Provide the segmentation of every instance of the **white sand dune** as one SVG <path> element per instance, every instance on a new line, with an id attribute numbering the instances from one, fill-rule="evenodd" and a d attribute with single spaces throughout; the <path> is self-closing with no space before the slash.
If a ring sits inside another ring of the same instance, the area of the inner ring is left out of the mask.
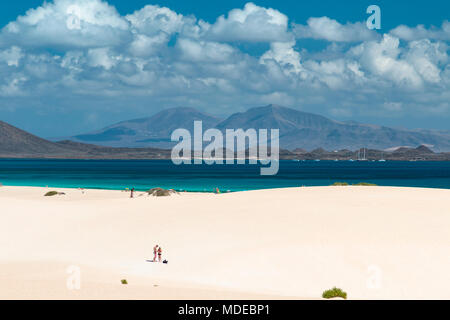
<path id="1" fill-rule="evenodd" d="M 160 198 L 144 196 L 130 199 L 128 192 L 93 190 L 56 189 L 65 192 L 66 196 L 42 197 L 50 189 L 25 187 L 0 187 L 0 299 L 215 299 L 320 298 L 323 291 L 334 286 L 343 288 L 351 299 L 450 299 L 450 190 L 432 189 L 380 187 L 322 187 L 267 190 L 224 194 L 183 194 Z M 152 246 L 160 243 L 169 265 L 145 261 L 152 258 Z M 66 283 L 74 276 L 68 272 L 80 269 L 81 289 L 69 290 Z M 120 279 L 127 279 L 128 285 L 121 285 Z"/>

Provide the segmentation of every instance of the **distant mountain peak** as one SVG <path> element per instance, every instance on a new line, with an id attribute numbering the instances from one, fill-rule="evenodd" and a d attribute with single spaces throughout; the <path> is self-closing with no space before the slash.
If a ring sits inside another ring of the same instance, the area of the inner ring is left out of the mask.
<path id="1" fill-rule="evenodd" d="M 99 130 L 85 134 L 78 135 L 70 138 L 69 139 L 79 142 L 86 143 L 91 143 L 105 146 L 120 147 L 149 147 L 168 148 L 174 145 L 170 138 L 173 131 L 179 128 L 183 128 L 193 131 L 193 127 L 194 121 L 202 121 L 204 129 L 214 127 L 221 119 L 190 107 L 176 107 L 162 110 L 152 116 L 124 121 L 111 125 Z"/>
<path id="2" fill-rule="evenodd" d="M 0 149 L 3 154 L 9 154 L 14 155 L 18 154 L 35 153 L 46 153 L 44 152 L 53 153 L 62 152 L 63 148 L 60 147 L 51 142 L 41 138 L 33 135 L 25 131 L 20 129 L 0 120 Z"/>
<path id="3" fill-rule="evenodd" d="M 321 148 L 328 150 L 356 150 L 361 148 L 384 149 L 393 150 L 399 146 L 415 146 L 423 145 L 429 149 L 431 145 L 434 151 L 445 151 L 450 150 L 450 132 L 440 132 L 417 130 L 408 130 L 368 124 L 363 124 L 353 121 L 339 122 L 320 115 L 289 108 L 276 104 L 267 105 L 251 108 L 243 112 L 234 113 L 222 121 L 218 118 L 190 107 L 180 107 L 165 109 L 149 117 L 120 122 L 97 131 L 70 138 L 78 142 L 97 144 L 116 147 L 146 147 L 169 148 L 175 144 L 169 140 L 173 131 L 178 128 L 184 128 L 192 132 L 194 120 L 202 120 L 204 130 L 214 127 L 222 131 L 229 129 L 279 129 L 281 148 L 293 150 L 299 148 L 310 150 Z"/>
<path id="4" fill-rule="evenodd" d="M 434 153 L 428 146 L 424 145 L 420 145 L 420 146 L 416 148 L 416 150 L 421 152 L 422 153 Z"/>

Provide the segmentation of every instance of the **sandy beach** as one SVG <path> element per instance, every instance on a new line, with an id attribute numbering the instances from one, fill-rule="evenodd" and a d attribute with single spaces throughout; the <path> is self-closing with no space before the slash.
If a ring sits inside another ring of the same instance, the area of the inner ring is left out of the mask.
<path id="1" fill-rule="evenodd" d="M 450 299 L 450 190 L 436 189 L 348 186 L 277 189 L 221 194 L 182 193 L 168 197 L 151 197 L 137 191 L 135 199 L 129 199 L 129 193 L 120 191 L 64 189 L 21 187 L 0 187 L 0 299 L 320 299 L 323 291 L 336 286 L 346 291 L 349 299 Z M 153 258 L 152 246 L 160 244 L 168 264 L 149 262 Z M 50 190 L 65 192 L 61 196 L 43 197 Z M 120 284 L 126 278 L 128 285 Z"/>

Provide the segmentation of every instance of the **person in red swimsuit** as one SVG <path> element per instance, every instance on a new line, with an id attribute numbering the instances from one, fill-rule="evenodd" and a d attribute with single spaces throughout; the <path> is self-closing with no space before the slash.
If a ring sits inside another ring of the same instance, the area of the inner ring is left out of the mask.
<path id="1" fill-rule="evenodd" d="M 156 262 L 158 251 L 158 245 L 156 245 L 153 249 L 154 256 L 153 261 L 154 262 Z"/>
<path id="2" fill-rule="evenodd" d="M 158 259 L 160 263 L 162 259 L 162 248 L 160 247 L 159 246 L 157 251 L 158 255 Z"/>

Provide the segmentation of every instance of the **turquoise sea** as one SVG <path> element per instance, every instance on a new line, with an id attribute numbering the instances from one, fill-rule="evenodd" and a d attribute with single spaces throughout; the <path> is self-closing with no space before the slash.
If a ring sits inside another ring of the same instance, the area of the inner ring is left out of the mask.
<path id="1" fill-rule="evenodd" d="M 2 159 L 0 163 L 0 183 L 6 186 L 42 186 L 72 188 L 122 189 L 134 187 L 138 190 L 147 190 L 153 187 L 171 188 L 178 190 L 210 192 L 216 187 L 223 191 L 235 191 L 302 186 L 327 186 L 337 181 L 350 183 L 367 182 L 385 186 L 397 186 L 443 188 L 450 189 L 450 162 L 410 162 L 392 161 L 382 162 L 318 161 L 280 161 L 280 170 L 276 176 L 260 176 L 260 165 L 175 165 L 169 160 L 32 160 Z"/>

